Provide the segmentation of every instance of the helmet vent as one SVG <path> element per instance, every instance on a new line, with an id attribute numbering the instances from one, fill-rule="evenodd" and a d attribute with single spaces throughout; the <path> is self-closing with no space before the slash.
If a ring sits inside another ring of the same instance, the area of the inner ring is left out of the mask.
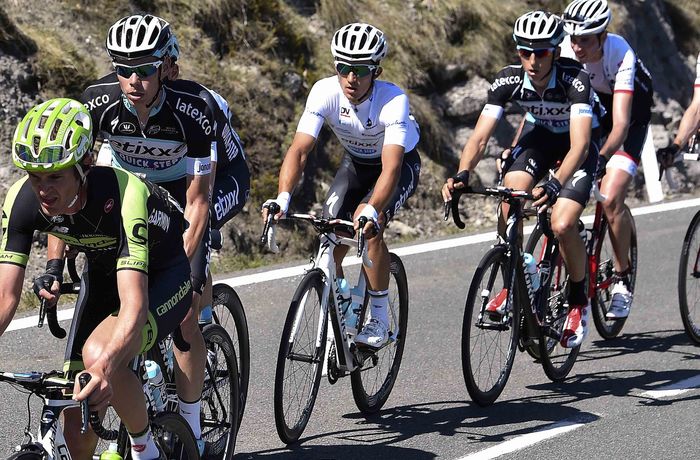
<path id="1" fill-rule="evenodd" d="M 33 138 L 33 150 L 35 155 L 36 155 L 39 149 L 39 146 L 41 141 L 40 136 L 36 135 Z"/>
<path id="2" fill-rule="evenodd" d="M 42 115 L 39 120 L 39 122 L 37 128 L 38 129 L 43 129 L 45 126 L 48 118 L 46 115 Z"/>
<path id="3" fill-rule="evenodd" d="M 74 133 L 74 130 L 70 129 L 72 130 L 69 130 L 65 137 L 65 140 L 64 147 L 66 150 L 70 150 L 70 142 L 73 137 Z"/>
<path id="4" fill-rule="evenodd" d="M 61 119 L 57 119 L 55 124 L 54 124 L 50 134 L 49 136 L 49 140 L 51 141 L 55 141 L 58 133 L 62 124 L 62 120 Z"/>

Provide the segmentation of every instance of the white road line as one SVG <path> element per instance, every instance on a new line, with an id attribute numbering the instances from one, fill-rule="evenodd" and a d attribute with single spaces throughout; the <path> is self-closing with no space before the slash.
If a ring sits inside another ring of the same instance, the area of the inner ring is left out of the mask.
<path id="1" fill-rule="evenodd" d="M 405 256 L 493 241 L 495 237 L 495 232 L 488 232 L 479 234 L 402 247 L 393 250 L 398 256 Z M 234 287 L 248 285 L 301 275 L 309 265 L 305 264 L 292 267 L 267 271 L 259 273 L 217 280 L 216 282 L 224 283 Z M 634 208 L 631 213 L 636 216 L 700 206 L 700 198 Z M 7 331 L 11 331 L 35 326 L 38 321 L 38 315 L 15 320 L 8 326 Z M 72 319 L 74 309 L 59 310 L 59 320 Z M 356 257 L 347 257 L 342 265 L 349 266 L 360 264 L 360 260 Z M 592 223 L 594 216 L 589 215 L 582 218 L 585 224 Z M 528 226 L 524 229 L 526 234 L 532 231 L 533 226 Z"/>
<path id="2" fill-rule="evenodd" d="M 456 460 L 487 460 L 496 458 L 500 456 L 524 449 L 538 443 L 580 428 L 598 418 L 592 417 L 588 420 L 583 421 L 579 419 L 568 421 L 567 420 L 555 423 L 543 429 L 517 437 L 489 448 L 461 457 Z"/>
<path id="3" fill-rule="evenodd" d="M 651 390 L 640 394 L 640 396 L 656 399 L 672 397 L 677 396 L 692 390 L 700 388 L 700 375 L 695 376 L 675 383 L 663 386 L 656 390 Z"/>

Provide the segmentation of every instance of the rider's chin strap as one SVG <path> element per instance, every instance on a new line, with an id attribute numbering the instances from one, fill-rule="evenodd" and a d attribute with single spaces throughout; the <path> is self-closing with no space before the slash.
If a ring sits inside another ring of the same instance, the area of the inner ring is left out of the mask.
<path id="1" fill-rule="evenodd" d="M 77 170 L 80 177 L 80 183 L 78 191 L 75 196 L 70 203 L 69 202 L 68 208 L 72 208 L 78 199 L 83 185 L 85 184 L 86 180 L 86 175 L 81 165 L 76 163 L 75 167 Z"/>
<path id="2" fill-rule="evenodd" d="M 161 72 L 162 66 L 161 66 L 157 68 L 158 74 L 158 90 L 150 102 L 146 104 L 146 107 L 150 110 L 153 105 L 159 97 L 161 93 L 162 87 L 163 87 L 161 79 Z"/>

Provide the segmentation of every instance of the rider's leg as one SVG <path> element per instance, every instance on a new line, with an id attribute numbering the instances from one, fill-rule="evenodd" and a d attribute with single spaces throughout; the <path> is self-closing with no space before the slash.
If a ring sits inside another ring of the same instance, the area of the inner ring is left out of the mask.
<path id="1" fill-rule="evenodd" d="M 525 171 L 518 170 L 509 172 L 504 176 L 503 183 L 505 187 L 511 188 L 517 190 L 523 190 L 530 191 L 534 185 L 534 177 Z M 498 234 L 505 237 L 506 224 L 509 210 L 509 205 L 505 201 L 501 203 L 501 211 L 498 218 Z M 522 223 L 521 221 L 519 230 L 522 236 Z"/>
<path id="2" fill-rule="evenodd" d="M 630 246 L 632 221 L 630 215 L 626 211 L 624 204 L 628 187 L 634 177 L 627 172 L 621 169 L 611 167 L 607 169 L 606 173 L 602 180 L 601 187 L 601 193 L 606 196 L 603 206 L 606 217 L 610 226 L 610 235 L 615 255 L 614 260 L 614 268 L 616 272 L 623 273 L 628 269 L 629 265 L 628 257 Z"/>
<path id="3" fill-rule="evenodd" d="M 552 230 L 559 242 L 559 249 L 566 265 L 570 280 L 575 283 L 583 282 L 586 274 L 586 252 L 585 247 L 578 230 L 578 221 L 583 211 L 584 207 L 576 201 L 566 198 L 559 198 L 553 208 L 551 218 L 551 224 Z"/>

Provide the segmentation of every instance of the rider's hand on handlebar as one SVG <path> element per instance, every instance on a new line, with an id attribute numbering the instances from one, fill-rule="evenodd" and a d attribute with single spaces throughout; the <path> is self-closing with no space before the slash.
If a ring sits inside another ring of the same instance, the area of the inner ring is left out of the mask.
<path id="1" fill-rule="evenodd" d="M 681 147 L 674 143 L 673 143 L 668 146 L 657 150 L 657 159 L 663 169 L 673 166 L 676 156 L 681 149 Z"/>
<path id="2" fill-rule="evenodd" d="M 276 199 L 270 199 L 266 200 L 261 209 L 262 213 L 263 222 L 267 222 L 269 206 L 272 203 L 278 204 L 280 211 L 274 215 L 274 220 L 277 221 L 282 218 L 287 212 L 289 207 L 290 197 L 290 193 L 286 192 L 283 192 L 278 195 Z"/>
<path id="3" fill-rule="evenodd" d="M 57 304 L 60 293 L 60 286 L 63 281 L 63 270 L 65 262 L 64 259 L 52 259 L 46 262 L 46 269 L 45 273 L 35 278 L 33 282 L 33 290 L 39 299 L 46 299 L 49 306 L 54 306 Z"/>
<path id="4" fill-rule="evenodd" d="M 469 177 L 469 171 L 463 170 L 453 176 L 447 179 L 445 183 L 442 188 L 442 193 L 443 201 L 447 203 L 452 200 L 452 194 L 455 189 L 461 189 L 467 186 Z"/>
<path id="5" fill-rule="evenodd" d="M 534 188 L 532 192 L 533 197 L 537 200 L 533 201 L 533 206 L 537 208 L 539 212 L 542 212 L 555 203 L 558 196 L 561 191 L 562 185 L 554 176 L 553 178 L 544 183 L 540 186 Z"/>
<path id="6" fill-rule="evenodd" d="M 367 220 L 367 222 L 361 230 L 363 234 L 366 238 L 370 239 L 376 236 L 379 232 L 378 214 L 375 208 L 371 204 L 367 203 L 362 209 L 358 215 L 354 222 L 354 229 L 358 232 L 360 226 L 359 219 L 364 216 Z"/>
<path id="7" fill-rule="evenodd" d="M 73 393 L 73 399 L 76 401 L 83 401 L 89 397 L 89 406 L 91 411 L 97 411 L 106 409 L 113 394 L 112 386 L 106 378 L 102 370 L 95 367 L 83 371 L 91 374 L 91 379 L 82 390 L 78 378 L 80 374 L 76 376 Z"/>

